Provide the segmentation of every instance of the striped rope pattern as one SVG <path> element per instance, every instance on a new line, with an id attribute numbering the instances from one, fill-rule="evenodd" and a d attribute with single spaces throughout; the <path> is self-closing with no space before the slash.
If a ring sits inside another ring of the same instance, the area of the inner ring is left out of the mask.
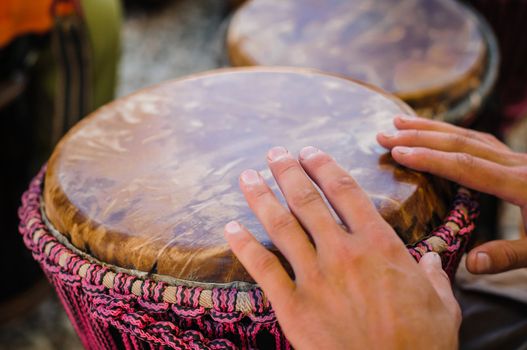
<path id="1" fill-rule="evenodd" d="M 235 288 L 207 288 L 176 285 L 144 278 L 86 260 L 58 241 L 50 232 L 43 220 L 40 210 L 41 187 L 45 169 L 30 183 L 30 189 L 23 195 L 19 216 L 21 220 L 19 228 L 25 243 L 41 266 L 56 290 L 76 331 L 87 349 L 142 349 L 146 347 L 181 349 L 249 349 L 260 348 L 291 349 L 290 345 L 281 331 L 269 302 L 257 285 L 245 291 L 240 291 Z M 477 205 L 467 190 L 460 189 L 453 207 L 444 224 L 432 232 L 427 239 L 407 248 L 417 261 L 427 251 L 435 251 L 441 254 L 445 270 L 452 276 L 474 228 L 473 220 L 477 215 Z"/>

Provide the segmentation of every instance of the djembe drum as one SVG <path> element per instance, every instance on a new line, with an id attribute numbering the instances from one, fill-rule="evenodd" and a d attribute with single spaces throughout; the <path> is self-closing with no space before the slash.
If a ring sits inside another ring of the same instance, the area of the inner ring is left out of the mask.
<path id="1" fill-rule="evenodd" d="M 314 68 L 367 82 L 380 87 L 396 95 L 413 107 L 420 116 L 436 118 L 464 125 L 471 124 L 483 102 L 489 94 L 496 79 L 499 57 L 495 38 L 485 21 L 477 14 L 455 0 L 408 0 L 395 2 L 388 0 L 330 0 L 322 2 L 315 0 L 250 0 L 235 13 L 230 24 L 227 37 L 228 55 L 233 66 L 259 65 L 270 66 L 293 66 Z"/>
<path id="2" fill-rule="evenodd" d="M 238 176 L 244 168 L 260 169 L 266 179 L 272 176 L 263 168 L 265 151 L 277 143 L 295 151 L 305 145 L 314 145 L 332 154 L 367 191 L 381 213 L 408 245 L 409 252 L 417 259 L 430 250 L 440 252 L 445 270 L 453 272 L 472 232 L 476 205 L 468 191 L 460 189 L 454 197 L 450 183 L 398 166 L 375 140 L 377 130 L 392 130 L 392 115 L 399 113 L 413 114 L 412 110 L 400 100 L 377 89 L 337 77 L 300 69 L 254 68 L 223 70 L 201 74 L 149 88 L 100 108 L 77 125 L 59 143 L 48 164 L 34 180 L 23 198 L 20 229 L 25 242 L 55 287 L 84 345 L 90 349 L 141 349 L 148 345 L 187 349 L 260 348 L 289 348 L 267 299 L 232 253 L 223 238 L 223 225 L 233 218 L 242 221 L 266 247 L 279 254 L 248 208 L 238 187 Z"/>

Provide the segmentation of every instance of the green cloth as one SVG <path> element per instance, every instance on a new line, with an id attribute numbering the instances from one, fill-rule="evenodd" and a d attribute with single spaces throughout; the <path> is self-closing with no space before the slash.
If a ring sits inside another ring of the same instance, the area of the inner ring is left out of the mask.
<path id="1" fill-rule="evenodd" d="M 92 100 L 92 108 L 94 109 L 112 100 L 114 96 L 117 78 L 118 58 L 121 54 L 120 39 L 120 31 L 122 20 L 122 9 L 119 0 L 84 0 L 82 3 L 85 14 L 85 19 L 87 23 L 93 52 L 93 84 L 94 88 Z"/>

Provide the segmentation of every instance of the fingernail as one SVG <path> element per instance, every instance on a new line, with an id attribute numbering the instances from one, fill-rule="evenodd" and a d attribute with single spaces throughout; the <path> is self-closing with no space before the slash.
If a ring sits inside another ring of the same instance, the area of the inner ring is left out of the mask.
<path id="1" fill-rule="evenodd" d="M 411 121 L 416 118 L 415 117 L 407 115 L 397 115 L 396 118 L 398 118 L 400 121 L 405 122 Z"/>
<path id="2" fill-rule="evenodd" d="M 251 169 L 243 171 L 240 177 L 242 181 L 243 182 L 247 185 L 255 185 L 260 183 L 260 177 L 257 171 Z"/>
<path id="3" fill-rule="evenodd" d="M 284 147 L 279 146 L 273 148 L 269 150 L 267 155 L 269 160 L 273 162 L 276 161 L 286 158 L 291 158 L 290 154 L 289 153 Z"/>
<path id="4" fill-rule="evenodd" d="M 386 138 L 392 138 L 397 135 L 397 132 L 391 131 L 387 131 L 389 132 L 382 132 L 381 135 Z"/>
<path id="5" fill-rule="evenodd" d="M 476 255 L 476 263 L 477 271 L 482 272 L 490 271 L 491 269 L 491 260 L 488 254 L 484 252 L 478 252 Z"/>
<path id="6" fill-rule="evenodd" d="M 412 153 L 413 151 L 413 149 L 408 147 L 400 146 L 398 146 L 394 148 L 394 151 L 400 154 L 407 155 Z"/>
<path id="7" fill-rule="evenodd" d="M 427 252 L 422 258 L 429 259 L 431 263 L 441 266 L 442 265 L 442 261 L 440 256 L 438 253 L 434 252 Z"/>
<path id="8" fill-rule="evenodd" d="M 320 150 L 316 148 L 311 146 L 306 146 L 308 147 L 304 147 L 300 152 L 300 157 L 302 160 L 306 160 L 311 158 L 315 156 L 320 153 Z"/>
<path id="9" fill-rule="evenodd" d="M 241 232 L 241 226 L 235 221 L 231 221 L 225 225 L 225 231 L 230 234 L 235 234 Z"/>

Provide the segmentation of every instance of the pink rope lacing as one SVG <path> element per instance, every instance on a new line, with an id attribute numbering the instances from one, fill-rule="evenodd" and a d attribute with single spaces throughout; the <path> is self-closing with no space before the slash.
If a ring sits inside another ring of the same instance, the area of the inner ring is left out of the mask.
<path id="1" fill-rule="evenodd" d="M 87 349 L 136 349 L 165 347 L 175 349 L 253 349 L 261 346 L 262 342 L 277 349 L 292 349 L 281 331 L 269 302 L 257 286 L 247 291 L 251 312 L 243 313 L 236 310 L 236 298 L 238 291 L 234 288 L 212 288 L 212 308 L 204 308 L 198 301 L 203 288 L 198 287 L 176 286 L 175 299 L 171 304 L 162 298 L 169 284 L 148 279 L 141 279 L 135 275 L 114 271 L 110 268 L 84 259 L 62 244 L 50 233 L 42 218 L 40 210 L 40 197 L 45 168 L 31 182 L 29 189 L 22 197 L 22 205 L 19 210 L 20 224 L 19 229 L 25 243 L 54 286 L 61 301 L 82 342 Z M 443 224 L 429 235 L 441 238 L 448 247 L 441 254 L 444 268 L 452 276 L 474 228 L 473 220 L 477 217 L 477 205 L 467 190 L 458 192 L 453 208 Z M 417 261 L 433 247 L 425 240 L 407 248 Z M 104 277 L 109 273 L 115 274 L 111 289 L 104 285 Z M 142 282 L 139 296 L 131 292 L 134 284 L 138 280 Z M 448 222 L 456 224 L 460 229 L 454 232 Z M 79 270 L 88 266 L 82 278 Z"/>

